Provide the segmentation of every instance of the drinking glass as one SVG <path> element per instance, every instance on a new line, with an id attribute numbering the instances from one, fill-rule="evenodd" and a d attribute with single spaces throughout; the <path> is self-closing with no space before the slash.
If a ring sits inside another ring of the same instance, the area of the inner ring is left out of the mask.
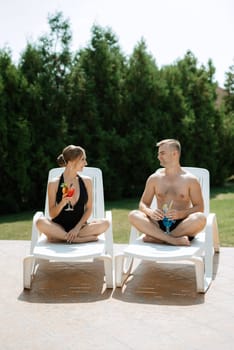
<path id="1" fill-rule="evenodd" d="M 164 204 L 163 207 L 164 217 L 162 221 L 164 226 L 165 226 L 166 230 L 166 233 L 169 234 L 170 234 L 170 227 L 171 227 L 174 222 L 175 224 L 175 220 L 172 220 L 167 217 L 166 214 L 169 209 L 171 209 L 172 205 L 172 200 L 170 204 L 169 203 L 169 208 L 167 204 Z"/>
<path id="2" fill-rule="evenodd" d="M 72 184 L 71 186 L 68 190 L 66 194 L 66 196 L 70 198 L 74 195 L 75 189 L 76 188 L 72 187 Z M 68 206 L 65 210 L 66 211 L 72 211 L 74 210 L 71 204 L 71 201 L 69 201 Z"/>

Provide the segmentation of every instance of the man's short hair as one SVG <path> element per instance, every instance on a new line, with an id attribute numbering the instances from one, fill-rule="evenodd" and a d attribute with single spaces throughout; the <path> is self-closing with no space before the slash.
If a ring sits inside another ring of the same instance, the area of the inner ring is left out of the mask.
<path id="1" fill-rule="evenodd" d="M 177 150 L 180 155 L 181 153 L 181 145 L 179 141 L 175 139 L 165 139 L 163 140 L 162 140 L 158 142 L 157 142 L 156 146 L 159 147 L 165 144 L 167 144 L 172 148 Z"/>

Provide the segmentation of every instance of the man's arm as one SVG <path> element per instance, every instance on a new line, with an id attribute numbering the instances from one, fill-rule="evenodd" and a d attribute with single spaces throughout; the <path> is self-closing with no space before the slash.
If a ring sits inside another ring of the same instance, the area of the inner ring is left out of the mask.
<path id="1" fill-rule="evenodd" d="M 154 185 L 152 179 L 152 177 L 149 177 L 147 180 L 144 191 L 140 200 L 139 205 L 139 209 L 147 215 L 148 215 L 147 212 L 150 207 L 151 204 L 153 199 L 154 193 Z"/>
<path id="2" fill-rule="evenodd" d="M 191 181 L 190 192 L 190 198 L 193 208 L 194 211 L 192 212 L 204 212 L 204 202 L 203 198 L 200 184 L 197 178 L 196 178 Z"/>
<path id="3" fill-rule="evenodd" d="M 162 211 L 163 210 L 157 209 L 154 210 L 150 208 L 154 195 L 155 197 L 156 191 L 156 181 L 155 174 L 149 177 L 146 183 L 145 189 L 141 198 L 139 205 L 139 210 L 141 211 L 147 216 L 153 220 L 157 221 L 162 219 L 164 215 Z"/>

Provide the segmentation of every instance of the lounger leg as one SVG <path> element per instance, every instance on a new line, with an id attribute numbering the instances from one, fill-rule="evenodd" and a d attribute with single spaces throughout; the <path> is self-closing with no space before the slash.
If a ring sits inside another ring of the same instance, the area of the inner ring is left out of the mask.
<path id="1" fill-rule="evenodd" d="M 113 268 L 112 257 L 110 256 L 104 256 L 102 258 L 104 262 L 105 277 L 106 281 L 106 287 L 108 288 L 112 288 L 114 287 L 113 274 Z"/>
<path id="2" fill-rule="evenodd" d="M 215 253 L 219 253 L 220 249 L 219 235 L 217 221 L 216 216 L 215 214 L 213 221 L 213 225 L 212 229 L 213 233 L 213 237 L 214 247 Z"/>
<path id="3" fill-rule="evenodd" d="M 116 287 L 122 287 L 123 281 L 123 269 L 124 257 L 123 255 L 119 255 L 115 257 L 115 279 Z"/>
<path id="4" fill-rule="evenodd" d="M 32 256 L 28 256 L 24 258 L 23 265 L 23 274 L 24 288 L 27 289 L 31 289 L 31 284 L 32 278 L 35 262 L 35 258 Z"/>
<path id="5" fill-rule="evenodd" d="M 133 258 L 129 257 L 126 258 L 125 256 L 120 254 L 121 255 L 116 255 L 115 260 L 115 274 L 116 286 L 118 287 L 122 287 L 125 281 L 126 281 L 130 274 L 132 269 L 133 262 Z"/>
<path id="6" fill-rule="evenodd" d="M 210 213 L 207 218 L 207 226 L 206 230 L 208 235 L 212 238 L 212 242 L 214 249 L 215 253 L 219 253 L 220 248 L 219 235 L 217 220 L 216 215 L 215 213 Z"/>
<path id="7" fill-rule="evenodd" d="M 205 293 L 209 287 L 211 283 L 212 279 L 212 273 L 209 267 L 207 270 L 207 266 L 204 263 L 203 258 L 197 257 L 198 258 L 194 258 L 193 261 L 195 264 L 196 281 L 197 287 L 197 292 L 200 293 Z"/>

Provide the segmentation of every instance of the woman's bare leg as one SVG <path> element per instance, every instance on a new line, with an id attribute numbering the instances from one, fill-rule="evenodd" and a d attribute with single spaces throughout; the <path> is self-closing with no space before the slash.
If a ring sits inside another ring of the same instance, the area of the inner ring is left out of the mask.
<path id="1" fill-rule="evenodd" d="M 66 237 L 67 232 L 63 229 L 63 227 L 46 218 L 47 217 L 41 217 L 37 220 L 36 225 L 39 231 L 44 233 L 47 237 L 49 241 L 54 242 L 61 241 L 65 241 L 67 240 Z"/>
<path id="2" fill-rule="evenodd" d="M 78 237 L 73 240 L 74 243 L 82 243 L 87 242 L 96 241 L 98 236 L 99 235 L 107 230 L 110 224 L 107 219 L 100 219 L 92 222 L 83 226 L 80 231 Z M 37 221 L 36 225 L 40 232 L 43 232 L 47 236 L 48 240 L 52 242 L 67 241 L 67 232 L 59 225 L 48 219 L 44 217 L 40 217 Z"/>
<path id="3" fill-rule="evenodd" d="M 106 219 L 98 219 L 100 220 L 95 220 L 90 223 L 83 226 L 80 231 L 77 238 L 73 241 L 77 243 L 80 242 L 84 242 L 95 241 L 98 239 L 98 235 L 102 234 L 104 232 L 109 228 L 110 224 L 110 222 Z"/>
<path id="4" fill-rule="evenodd" d="M 87 235 L 83 237 L 79 237 L 79 236 L 72 241 L 71 243 L 82 243 L 93 242 L 98 240 L 98 237 L 94 235 Z"/>

